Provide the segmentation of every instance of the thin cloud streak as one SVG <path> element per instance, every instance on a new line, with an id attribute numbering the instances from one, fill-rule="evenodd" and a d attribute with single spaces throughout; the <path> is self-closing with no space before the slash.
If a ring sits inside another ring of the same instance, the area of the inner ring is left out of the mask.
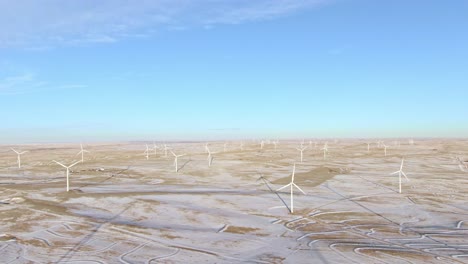
<path id="1" fill-rule="evenodd" d="M 43 91 L 73 89 L 79 89 L 88 87 L 82 84 L 75 84 L 53 85 L 48 83 L 40 80 L 32 73 L 24 73 L 22 74 L 12 75 L 0 78 L 0 95 L 16 95 L 28 93 L 33 92 Z"/>
<path id="2" fill-rule="evenodd" d="M 237 24 L 252 21 L 273 19 L 277 17 L 314 7 L 332 1 L 330 0 L 307 0 L 303 1 L 287 0 L 229 1 L 201 0 L 197 1 L 181 0 L 163 0 L 157 1 L 141 0 L 137 1 L 111 0 L 98 1 L 84 0 L 72 0 L 68 1 L 56 0 L 39 1 L 27 0 L 10 1 L 0 0 L 0 48 L 11 47 L 21 47 L 75 45 L 90 43 L 112 43 L 121 39 L 144 36 L 150 36 L 161 30 L 172 30 L 176 28 L 209 27 L 221 24 Z"/>

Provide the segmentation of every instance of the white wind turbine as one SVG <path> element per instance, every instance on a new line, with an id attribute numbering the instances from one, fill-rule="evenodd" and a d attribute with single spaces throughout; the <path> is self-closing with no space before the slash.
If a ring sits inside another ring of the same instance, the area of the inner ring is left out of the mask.
<path id="1" fill-rule="evenodd" d="M 380 148 L 383 142 L 384 141 L 379 141 L 381 140 L 377 141 L 377 147 Z"/>
<path id="2" fill-rule="evenodd" d="M 300 160 L 302 164 L 303 161 L 303 151 L 308 148 L 303 146 L 302 145 L 301 143 L 301 148 L 296 148 L 299 152 L 300 150 L 300 155 L 301 159 Z"/>
<path id="3" fill-rule="evenodd" d="M 157 151 L 158 147 L 154 141 L 153 142 L 153 149 L 155 156 L 157 153 Z"/>
<path id="4" fill-rule="evenodd" d="M 290 187 L 290 200 L 291 208 L 290 212 L 293 213 L 294 208 L 293 197 L 293 187 L 295 187 L 304 194 L 306 194 L 301 188 L 294 183 L 295 171 L 295 164 L 294 162 L 293 170 L 292 174 L 291 181 L 290 183 L 276 190 L 277 192 L 287 187 Z"/>
<path id="5" fill-rule="evenodd" d="M 326 142 L 321 150 L 323 150 L 324 160 L 326 159 L 326 154 L 328 151 L 328 146 L 327 142 Z"/>
<path id="6" fill-rule="evenodd" d="M 170 148 L 166 146 L 168 145 L 164 144 L 164 154 L 166 158 L 167 156 L 167 152 Z"/>
<path id="7" fill-rule="evenodd" d="M 273 141 L 272 144 L 274 145 L 274 149 L 276 152 L 277 148 L 278 141 Z"/>
<path id="8" fill-rule="evenodd" d="M 147 160 L 149 159 L 149 148 L 147 144 L 146 145 L 146 149 L 144 153 L 145 154 L 147 155 L 145 155 Z"/>
<path id="9" fill-rule="evenodd" d="M 15 150 L 16 149 L 11 148 L 9 148 L 17 154 L 17 158 L 18 168 L 21 168 L 21 155 L 29 151 L 24 151 L 20 152 Z"/>
<path id="10" fill-rule="evenodd" d="M 406 179 L 408 182 L 409 180 L 406 175 L 403 171 L 404 157 L 401 162 L 401 165 L 399 170 L 390 174 L 391 175 L 397 174 L 398 172 L 399 178 L 399 193 L 401 193 L 402 187 L 402 181 L 401 176 L 403 175 Z"/>
<path id="11" fill-rule="evenodd" d="M 69 189 L 69 169 L 79 163 L 81 162 L 79 161 L 78 161 L 69 166 L 66 166 L 61 163 L 54 160 L 52 160 L 56 163 L 60 165 L 65 168 L 66 168 L 66 190 L 68 193 Z"/>
<path id="12" fill-rule="evenodd" d="M 367 152 L 371 151 L 370 150 L 370 143 L 367 143 Z"/>
<path id="13" fill-rule="evenodd" d="M 223 146 L 223 152 L 226 152 L 227 143 L 225 142 Z"/>
<path id="14" fill-rule="evenodd" d="M 263 149 L 264 147 L 264 140 L 262 140 L 260 144 L 260 149 Z"/>
<path id="15" fill-rule="evenodd" d="M 174 158 L 175 171 L 177 174 L 178 170 L 178 158 L 187 155 L 185 154 L 177 155 L 172 151 L 170 151 L 174 157 L 175 159 Z"/>
<path id="16" fill-rule="evenodd" d="M 240 150 L 243 151 L 244 144 L 243 141 L 240 143 Z"/>
<path id="17" fill-rule="evenodd" d="M 85 151 L 82 144 L 80 144 L 80 146 L 81 150 L 75 155 L 77 155 L 81 154 L 81 161 L 83 164 L 84 160 L 84 154 L 85 152 L 88 153 L 90 152 L 86 150 Z"/>
<path id="18" fill-rule="evenodd" d="M 208 159 L 208 166 L 211 167 L 212 160 L 213 160 L 212 154 L 210 150 L 206 144 L 206 150 L 208 154 L 207 161 Z"/>
<path id="19" fill-rule="evenodd" d="M 386 145 L 382 143 L 384 150 L 384 155 L 387 156 L 387 145 Z"/>
<path id="20" fill-rule="evenodd" d="M 464 172 L 468 169 L 468 165 L 466 164 L 465 163 L 460 157 L 456 157 L 457 161 L 458 161 L 460 170 L 463 172 Z"/>

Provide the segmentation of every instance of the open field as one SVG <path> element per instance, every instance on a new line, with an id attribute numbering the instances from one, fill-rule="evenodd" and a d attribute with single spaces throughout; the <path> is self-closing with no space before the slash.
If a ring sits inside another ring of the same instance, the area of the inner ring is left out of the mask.
<path id="1" fill-rule="evenodd" d="M 259 142 L 245 141 L 241 151 L 240 142 L 208 142 L 213 155 L 212 164 L 209 168 L 204 143 L 167 143 L 176 154 L 188 154 L 179 158 L 176 174 L 172 153 L 165 156 L 162 144 L 145 159 L 145 142 L 85 145 L 84 161 L 70 169 L 70 192 L 65 191 L 65 169 L 51 161 L 56 160 L 67 165 L 79 160 L 79 144 L 1 146 L 0 151 L 0 255 L 2 263 L 233 263 L 241 262 L 262 263 L 468 263 L 468 140 L 418 140 L 412 145 L 405 141 L 386 140 L 387 157 L 375 141 L 355 140 L 328 140 L 329 151 L 325 160 L 321 149 L 326 141 L 305 141 L 304 161 L 300 163 L 299 141 L 280 141 L 276 148 L 267 141 L 262 149 Z M 307 195 L 295 190 L 293 214 L 289 212 L 290 202 L 289 189 L 274 191 L 289 182 L 294 162 L 296 166 L 295 182 Z M 402 156 L 406 159 L 403 169 L 410 181 L 403 179 L 402 194 L 398 193 L 398 175 L 388 175 L 399 169 Z M 21 157 L 21 170 L 17 165 L 17 156 L 9 147 L 26 151 Z M 372 142 L 368 152 L 366 142 Z"/>

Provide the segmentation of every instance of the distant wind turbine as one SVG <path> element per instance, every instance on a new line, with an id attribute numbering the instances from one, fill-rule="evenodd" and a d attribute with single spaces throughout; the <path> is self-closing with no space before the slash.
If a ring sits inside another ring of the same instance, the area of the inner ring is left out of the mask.
<path id="1" fill-rule="evenodd" d="M 144 153 L 146 157 L 147 161 L 149 158 L 149 148 L 147 144 L 146 145 L 146 149 Z"/>
<path id="2" fill-rule="evenodd" d="M 154 141 L 153 142 L 153 149 L 155 156 L 157 153 L 157 151 L 158 147 Z"/>
<path id="3" fill-rule="evenodd" d="M 211 164 L 213 159 L 212 154 L 209 148 L 208 147 L 207 145 L 206 147 L 206 151 L 208 152 L 208 156 L 207 158 L 208 162 L 208 166 L 211 167 Z"/>
<path id="4" fill-rule="evenodd" d="M 172 150 L 170 151 L 174 157 L 175 172 L 177 173 L 178 171 L 178 158 L 186 155 L 187 154 L 176 155 Z"/>
<path id="5" fill-rule="evenodd" d="M 69 189 L 69 169 L 79 163 L 81 162 L 79 161 L 78 161 L 69 166 L 66 166 L 61 163 L 54 160 L 52 160 L 56 163 L 65 168 L 66 168 L 66 190 L 68 193 Z"/>
<path id="6" fill-rule="evenodd" d="M 293 195 L 293 187 L 295 187 L 304 194 L 306 194 L 301 188 L 294 183 L 295 171 L 295 164 L 294 162 L 293 170 L 292 174 L 291 181 L 290 183 L 276 190 L 277 192 L 285 188 L 290 187 L 290 200 L 291 208 L 290 212 L 293 213 L 294 208 Z"/>
<path id="7" fill-rule="evenodd" d="M 21 168 L 21 155 L 29 151 L 25 151 L 21 152 L 14 150 L 16 149 L 11 148 L 11 150 L 15 152 L 17 154 L 17 158 L 18 168 Z"/>
<path id="8" fill-rule="evenodd" d="M 88 153 L 90 152 L 86 150 L 85 151 L 82 144 L 80 144 L 80 146 L 81 150 L 75 155 L 77 155 L 81 154 L 81 161 L 83 164 L 84 160 L 84 154 L 85 152 Z"/>
<path id="9" fill-rule="evenodd" d="M 402 189 L 402 181 L 401 176 L 403 175 L 406 179 L 408 182 L 409 180 L 406 175 L 403 171 L 404 158 L 403 160 L 402 158 L 400 169 L 397 171 L 390 174 L 391 175 L 397 174 L 398 172 L 399 178 L 399 193 L 401 193 Z"/>
<path id="10" fill-rule="evenodd" d="M 384 151 L 384 155 L 387 156 L 387 145 L 383 144 Z"/>
<path id="11" fill-rule="evenodd" d="M 164 144 L 164 154 L 166 158 L 167 156 L 167 151 L 170 150 L 169 146 L 168 148 L 166 144 Z"/>
<path id="12" fill-rule="evenodd" d="M 303 152 L 306 148 L 307 150 L 307 147 L 301 146 L 301 148 L 296 148 L 299 152 L 300 150 L 300 160 L 302 164 L 303 161 Z"/>
<path id="13" fill-rule="evenodd" d="M 459 167 L 462 172 L 466 172 L 467 168 L 468 170 L 468 165 L 466 164 L 465 163 L 460 157 L 456 157 L 457 160 L 459 164 Z"/>
<path id="14" fill-rule="evenodd" d="M 323 150 L 323 155 L 325 161 L 326 158 L 326 154 L 328 151 L 328 146 L 327 142 L 326 142 L 321 150 Z"/>
<path id="15" fill-rule="evenodd" d="M 277 149 L 278 141 L 276 141 L 278 140 L 274 141 L 271 143 L 275 146 L 274 147 L 275 152 Z"/>

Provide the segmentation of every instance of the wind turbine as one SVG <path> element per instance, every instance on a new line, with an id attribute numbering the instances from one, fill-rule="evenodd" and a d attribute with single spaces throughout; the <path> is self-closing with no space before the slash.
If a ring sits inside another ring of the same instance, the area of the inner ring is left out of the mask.
<path id="1" fill-rule="evenodd" d="M 387 145 L 386 145 L 382 143 L 384 149 L 384 153 L 386 157 L 387 155 Z"/>
<path id="2" fill-rule="evenodd" d="M 293 213 L 294 208 L 292 207 L 294 206 L 293 199 L 293 187 L 295 187 L 304 194 L 306 194 L 301 188 L 294 183 L 295 171 L 295 164 L 294 162 L 293 170 L 292 174 L 291 181 L 290 183 L 276 190 L 277 192 L 287 187 L 290 187 L 290 194 L 291 208 L 290 212 Z"/>
<path id="3" fill-rule="evenodd" d="M 384 141 L 379 141 L 381 140 L 377 141 L 377 147 L 380 148 L 383 142 Z"/>
<path id="4" fill-rule="evenodd" d="M 301 143 L 301 148 L 295 148 L 299 151 L 300 151 L 301 160 L 301 164 L 303 161 L 303 151 L 308 148 L 303 146 L 302 145 Z"/>
<path id="5" fill-rule="evenodd" d="M 146 158 L 148 161 L 149 157 L 149 148 L 147 144 L 146 145 L 146 149 L 144 153 L 145 155 L 146 153 Z"/>
<path id="6" fill-rule="evenodd" d="M 82 154 L 81 155 L 81 161 L 83 164 L 84 160 L 84 154 L 85 152 L 88 153 L 90 152 L 86 150 L 85 151 L 82 144 L 80 144 L 80 149 L 81 147 L 80 153 L 79 151 L 76 155 Z"/>
<path id="7" fill-rule="evenodd" d="M 243 151 L 243 147 L 244 145 L 243 141 L 241 141 L 240 146 L 240 150 Z"/>
<path id="8" fill-rule="evenodd" d="M 206 144 L 206 150 L 208 154 L 207 161 L 208 159 L 208 166 L 211 167 L 211 165 L 213 158 L 211 152 Z"/>
<path id="9" fill-rule="evenodd" d="M 468 169 L 468 165 L 464 163 L 463 159 L 462 161 L 460 157 L 456 157 L 456 158 L 459 163 L 459 167 L 462 172 L 465 172 L 466 169 Z"/>
<path id="10" fill-rule="evenodd" d="M 226 148 L 227 144 L 226 141 L 223 146 L 223 152 L 226 152 Z"/>
<path id="11" fill-rule="evenodd" d="M 178 158 L 187 155 L 185 154 L 177 155 L 172 151 L 170 151 L 174 157 L 175 159 L 174 161 L 175 169 L 176 174 L 178 171 Z"/>
<path id="12" fill-rule="evenodd" d="M 12 148 L 10 149 L 15 152 L 17 154 L 17 158 L 18 168 L 21 168 L 21 155 L 27 152 L 29 151 L 27 151 L 19 152 Z"/>
<path id="13" fill-rule="evenodd" d="M 170 148 L 166 146 L 168 145 L 164 144 L 164 151 L 165 155 L 164 153 L 165 157 L 167 157 L 167 150 L 171 149 Z"/>
<path id="14" fill-rule="evenodd" d="M 157 153 L 157 151 L 158 147 L 154 141 L 153 142 L 153 149 L 155 156 Z"/>
<path id="15" fill-rule="evenodd" d="M 328 146 L 327 142 L 326 142 L 321 150 L 323 150 L 324 157 L 324 161 L 326 158 L 326 154 L 328 151 Z"/>
<path id="16" fill-rule="evenodd" d="M 277 148 L 278 141 L 273 141 L 272 144 L 274 145 L 274 149 L 276 152 Z"/>
<path id="17" fill-rule="evenodd" d="M 260 146 L 261 148 L 259 149 L 263 149 L 264 145 L 264 140 L 262 140 L 260 144 Z"/>
<path id="18" fill-rule="evenodd" d="M 397 174 L 398 172 L 399 178 L 399 193 L 401 193 L 402 185 L 401 187 L 402 182 L 401 178 L 402 174 L 406 179 L 408 182 L 409 180 L 406 175 L 403 171 L 404 157 L 401 162 L 400 170 L 397 171 L 390 174 L 391 175 Z"/>
<path id="19" fill-rule="evenodd" d="M 56 163 L 60 165 L 65 168 L 66 168 L 66 190 L 68 193 L 69 189 L 69 169 L 79 163 L 81 162 L 79 161 L 78 161 L 69 166 L 66 166 L 61 163 L 54 160 L 52 160 Z"/>
<path id="20" fill-rule="evenodd" d="M 367 143 L 367 152 L 371 151 L 370 150 L 370 143 Z"/>

